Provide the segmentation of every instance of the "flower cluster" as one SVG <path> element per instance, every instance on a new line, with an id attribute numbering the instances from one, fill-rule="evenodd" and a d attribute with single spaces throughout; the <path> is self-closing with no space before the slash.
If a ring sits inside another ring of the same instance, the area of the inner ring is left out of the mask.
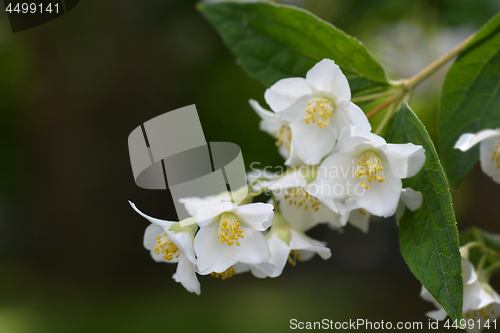
<path id="1" fill-rule="evenodd" d="M 325 58 L 308 71 L 305 78 L 288 78 L 279 81 L 266 91 L 264 97 L 271 110 L 266 110 L 253 100 L 249 103 L 261 118 L 260 128 L 276 138 L 276 145 L 289 168 L 280 175 L 270 175 L 260 170 L 254 170 L 247 175 L 252 192 L 238 205 L 224 200 L 228 195 L 183 198 L 179 200 L 191 216 L 190 221 L 178 222 L 163 221 L 143 214 L 132 204 L 133 208 L 152 223 L 146 230 L 144 244 L 156 261 L 179 263 L 173 278 L 191 292 L 201 293 L 197 275 L 210 275 L 226 280 L 235 274 L 249 271 L 258 278 L 280 276 L 287 262 L 293 265 L 317 255 L 326 260 L 332 255 L 324 243 L 306 236 L 306 232 L 322 222 L 338 230 L 348 223 L 368 233 L 370 215 L 386 217 L 395 215 L 398 220 L 408 208 L 415 211 L 422 203 L 422 193 L 402 187 L 402 179 L 414 176 L 422 167 L 425 161 L 424 148 L 413 144 L 389 144 L 381 137 L 371 132 L 371 126 L 363 111 L 351 101 L 351 93 L 348 81 L 334 61 Z M 265 192 L 271 196 L 269 203 L 251 203 L 254 197 Z"/>
<path id="2" fill-rule="evenodd" d="M 321 222 L 327 223 L 336 228 L 342 227 L 349 221 L 364 231 L 368 229 L 367 223 L 370 215 L 388 217 L 395 214 L 403 192 L 401 179 L 414 176 L 422 167 L 425 161 L 424 148 L 411 143 L 403 144 L 388 144 L 382 137 L 370 132 L 371 128 L 367 118 L 360 108 L 351 102 L 351 94 L 348 81 L 333 60 L 323 59 L 307 72 L 306 78 L 289 78 L 281 80 L 266 90 L 264 98 L 272 111 L 264 109 L 253 99 L 249 103 L 261 118 L 260 128 L 276 138 L 276 144 L 290 169 L 282 175 L 273 179 L 259 173 L 250 175 L 252 179 L 260 179 L 253 187 L 266 188 L 275 193 L 280 209 L 292 225 L 305 230 Z M 423 203 L 421 193 L 405 196 L 406 206 L 414 211 Z"/>

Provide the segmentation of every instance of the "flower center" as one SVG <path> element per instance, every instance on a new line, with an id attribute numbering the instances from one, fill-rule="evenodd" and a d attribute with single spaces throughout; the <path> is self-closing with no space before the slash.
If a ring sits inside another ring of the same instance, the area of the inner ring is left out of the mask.
<path id="1" fill-rule="evenodd" d="M 299 261 L 303 260 L 302 259 L 301 251 L 299 250 L 291 250 L 288 257 L 288 261 L 292 266 L 296 266 L 297 260 Z"/>
<path id="2" fill-rule="evenodd" d="M 481 319 L 486 320 L 490 319 L 490 317 L 495 318 L 495 312 L 492 308 L 494 304 L 490 304 L 485 307 L 481 308 L 477 310 L 469 310 L 464 316 L 468 319 L 474 319 L 474 321 Z"/>
<path id="3" fill-rule="evenodd" d="M 224 280 L 227 278 L 231 278 L 235 273 L 236 272 L 234 266 L 230 266 L 226 271 L 219 273 L 212 272 L 211 275 L 211 276 L 215 276 L 217 278 L 221 277 L 222 280 Z"/>
<path id="4" fill-rule="evenodd" d="M 371 151 L 366 151 L 357 162 L 357 167 L 355 173 L 355 177 L 360 179 L 359 185 L 364 189 L 368 189 L 369 187 L 368 183 L 372 182 L 374 179 L 380 182 L 387 180 L 383 172 L 384 168 L 382 164 L 380 159 L 377 154 Z"/>
<path id="5" fill-rule="evenodd" d="M 161 234 L 157 236 L 157 242 L 155 243 L 155 247 L 154 251 L 157 255 L 162 254 L 164 259 L 170 261 L 175 257 L 178 258 L 180 254 L 180 250 L 179 249 L 171 240 L 166 233 L 162 236 Z"/>
<path id="6" fill-rule="evenodd" d="M 285 125 L 282 125 L 279 131 L 280 132 L 273 132 L 272 135 L 277 139 L 276 143 L 275 143 L 277 147 L 284 146 L 287 148 L 288 152 L 290 152 L 291 134 L 291 130 L 289 125 L 283 124 Z"/>
<path id="7" fill-rule="evenodd" d="M 491 161 L 495 161 L 496 162 L 496 166 L 499 170 L 500 168 L 500 142 L 499 140 L 499 145 L 496 145 L 495 149 L 491 157 Z"/>
<path id="8" fill-rule="evenodd" d="M 218 237 L 221 243 L 226 242 L 228 246 L 233 245 L 236 240 L 236 245 L 240 246 L 239 238 L 244 238 L 243 231 L 240 227 L 240 222 L 233 213 L 223 213 L 220 217 L 220 221 Z"/>
<path id="9" fill-rule="evenodd" d="M 319 200 L 308 193 L 301 187 L 296 187 L 294 188 L 290 188 L 286 189 L 286 193 L 284 199 L 288 201 L 290 205 L 294 205 L 298 207 L 304 206 L 304 209 L 307 210 L 311 207 L 311 209 L 315 211 L 319 210 L 319 207 L 321 203 Z"/>
<path id="10" fill-rule="evenodd" d="M 307 106 L 306 111 L 308 115 L 304 117 L 305 124 L 309 124 L 310 122 L 314 123 L 321 128 L 329 126 L 329 121 L 331 117 L 332 119 L 334 105 L 332 101 L 328 99 L 313 98 L 309 101 Z"/>

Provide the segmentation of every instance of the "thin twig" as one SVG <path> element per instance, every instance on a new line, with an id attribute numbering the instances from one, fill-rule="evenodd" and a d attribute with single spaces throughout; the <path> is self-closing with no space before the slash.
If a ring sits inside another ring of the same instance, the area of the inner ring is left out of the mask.
<path id="1" fill-rule="evenodd" d="M 392 95 L 394 94 L 394 89 L 391 89 L 389 90 L 377 93 L 367 95 L 356 97 L 351 98 L 351 102 L 356 103 L 374 100 L 380 98 Z"/>
<path id="2" fill-rule="evenodd" d="M 381 104 L 372 110 L 367 114 L 366 115 L 368 119 L 369 119 L 374 116 L 378 113 L 384 109 L 394 101 L 394 97 L 390 97 L 392 98 L 389 98 Z"/>
<path id="3" fill-rule="evenodd" d="M 393 98 L 393 103 L 384 117 L 374 133 L 378 135 L 379 135 L 390 119 L 394 113 L 398 105 L 405 95 L 405 91 L 403 89 L 398 95 Z"/>
<path id="4" fill-rule="evenodd" d="M 406 80 L 404 85 L 408 91 L 412 90 L 420 83 L 426 79 L 435 72 L 452 59 L 460 53 L 474 36 L 477 33 L 475 33 L 463 41 L 454 48 L 436 60 L 418 73 L 411 78 Z"/>

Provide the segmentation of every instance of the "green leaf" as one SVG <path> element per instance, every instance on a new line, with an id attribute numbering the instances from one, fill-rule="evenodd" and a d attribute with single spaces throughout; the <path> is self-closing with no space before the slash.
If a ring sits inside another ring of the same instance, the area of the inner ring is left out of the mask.
<path id="1" fill-rule="evenodd" d="M 397 143 L 406 143 L 410 142 L 422 146 L 425 150 L 426 160 L 424 166 L 416 176 L 403 180 L 403 187 L 409 187 L 424 194 L 422 207 L 414 212 L 407 210 L 399 222 L 399 232 L 401 252 L 411 271 L 424 286 L 444 308 L 453 320 L 458 320 L 462 319 L 463 284 L 461 274 L 461 256 L 459 250 L 458 232 L 448 185 L 444 172 L 441 166 L 434 146 L 424 126 L 407 104 L 403 104 L 391 120 L 386 137 L 388 142 Z"/>
<path id="2" fill-rule="evenodd" d="M 224 2 L 215 4 L 200 3 L 197 7 L 201 12 L 213 25 L 221 36 L 225 44 L 239 60 L 244 69 L 267 87 L 284 78 L 291 77 L 305 77 L 306 72 L 322 59 L 327 58 L 334 60 L 340 67 L 348 79 L 353 93 L 364 91 L 377 91 L 389 86 L 384 70 L 380 65 L 368 52 L 361 42 L 303 9 L 271 3 L 245 3 Z"/>
<path id="3" fill-rule="evenodd" d="M 438 117 L 439 142 L 442 161 L 451 185 L 456 186 L 461 182 L 474 166 L 479 157 L 479 145 L 466 152 L 454 149 L 455 144 L 460 136 L 465 133 L 476 133 L 480 130 L 488 128 L 500 128 L 500 14 L 498 14 L 484 26 L 468 44 L 449 70 L 445 80 L 442 92 Z"/>

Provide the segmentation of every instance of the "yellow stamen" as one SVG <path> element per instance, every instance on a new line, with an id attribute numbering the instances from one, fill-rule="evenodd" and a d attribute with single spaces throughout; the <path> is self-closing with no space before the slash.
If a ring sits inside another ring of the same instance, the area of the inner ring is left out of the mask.
<path id="1" fill-rule="evenodd" d="M 302 259 L 301 251 L 299 250 L 291 250 L 288 257 L 288 262 L 293 266 L 295 266 L 297 262 L 297 260 L 301 261 Z"/>
<path id="2" fill-rule="evenodd" d="M 158 241 L 155 244 L 154 252 L 158 255 L 161 253 L 164 259 L 170 261 L 175 257 L 179 257 L 180 253 L 179 249 L 172 241 L 168 236 L 166 233 L 162 236 L 163 235 L 158 235 L 157 237 Z"/>
<path id="3" fill-rule="evenodd" d="M 314 98 L 309 101 L 307 106 L 306 111 L 308 115 L 303 118 L 306 124 L 314 123 L 322 129 L 330 125 L 329 120 L 333 115 L 334 104 L 331 100 L 323 98 Z"/>
<path id="4" fill-rule="evenodd" d="M 305 210 L 308 210 L 309 206 L 315 211 L 319 210 L 321 203 L 318 199 L 308 193 L 301 187 L 296 187 L 294 188 L 290 188 L 286 189 L 285 195 L 284 199 L 289 201 L 289 204 L 297 206 L 299 208 L 303 206 Z"/>
<path id="5" fill-rule="evenodd" d="M 212 272 L 211 275 L 211 276 L 215 276 L 217 278 L 221 277 L 222 280 L 226 280 L 227 278 L 231 278 L 236 272 L 234 266 L 230 266 L 226 271 L 219 273 Z"/>
<path id="6" fill-rule="evenodd" d="M 497 168 L 500 169 L 500 140 L 499 143 L 495 148 L 491 157 L 491 161 L 495 161 L 496 165 Z"/>
<path id="7" fill-rule="evenodd" d="M 234 214 L 229 212 L 226 212 L 220 215 L 220 223 L 218 237 L 221 243 L 225 242 L 229 246 L 233 245 L 235 242 L 234 240 L 238 240 L 240 238 L 244 238 L 243 231 L 240 227 L 240 223 Z M 236 242 L 237 246 L 241 244 L 238 242 Z"/>
<path id="8" fill-rule="evenodd" d="M 367 183 L 371 183 L 374 179 L 381 183 L 386 180 L 386 178 L 383 171 L 384 169 L 380 159 L 376 153 L 372 151 L 365 151 L 362 156 L 358 159 L 357 164 L 358 165 L 355 171 L 355 177 L 360 179 L 359 184 L 362 188 L 366 190 L 370 187 Z"/>
<path id="9" fill-rule="evenodd" d="M 277 147 L 284 146 L 285 146 L 288 151 L 289 152 L 290 152 L 291 138 L 291 130 L 289 125 L 285 124 L 284 125 L 283 124 L 278 132 L 273 132 L 272 135 L 277 139 L 276 143 L 275 143 Z"/>

